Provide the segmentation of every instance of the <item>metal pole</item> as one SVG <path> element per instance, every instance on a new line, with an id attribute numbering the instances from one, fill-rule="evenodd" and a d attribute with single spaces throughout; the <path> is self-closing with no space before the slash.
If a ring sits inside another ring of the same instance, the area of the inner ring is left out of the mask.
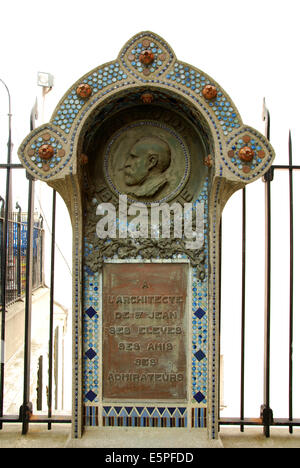
<path id="1" fill-rule="evenodd" d="M 241 316 L 241 386 L 240 415 L 240 419 L 243 420 L 244 418 L 245 386 L 245 289 L 246 281 L 245 283 L 246 269 L 246 188 L 243 188 L 242 195 L 242 293 Z M 244 426 L 242 423 L 240 427 L 241 432 L 244 432 Z"/>
<path id="2" fill-rule="evenodd" d="M 290 224 L 290 270 L 289 313 L 289 421 L 293 421 L 293 324 L 294 320 L 293 316 L 294 288 L 294 262 L 293 258 L 294 252 L 294 225 L 293 202 L 293 185 L 292 152 L 292 143 L 291 132 L 289 132 L 289 202 Z M 292 423 L 289 427 L 289 433 L 293 433 L 293 428 Z"/>
<path id="3" fill-rule="evenodd" d="M 60 358 L 59 351 L 59 328 L 58 325 L 55 329 L 54 348 L 54 373 L 55 391 L 54 393 L 55 407 L 56 411 L 58 408 L 58 387 L 59 367 L 59 362 Z"/>
<path id="4" fill-rule="evenodd" d="M 30 401 L 30 374 L 31 352 L 31 323 L 32 301 L 32 268 L 33 246 L 34 213 L 34 180 L 28 173 L 27 175 L 29 182 L 28 206 L 27 235 L 26 267 L 26 282 L 25 305 L 25 326 L 24 349 L 24 374 L 23 397 L 23 404 L 20 409 L 20 416 L 22 423 L 22 434 L 26 434 L 28 430 L 30 416 L 32 413 L 32 404 Z"/>
<path id="5" fill-rule="evenodd" d="M 26 434 L 28 431 L 30 415 L 32 414 L 32 404 L 30 401 L 30 374 L 31 352 L 31 324 L 32 302 L 32 272 L 33 250 L 34 211 L 34 195 L 35 181 L 27 172 L 28 184 L 28 202 L 27 235 L 26 267 L 26 278 L 25 301 L 25 319 L 24 354 L 24 371 L 23 394 L 23 403 L 20 409 L 20 419 L 22 422 L 22 434 Z M 35 107 L 32 108 L 30 120 L 30 130 L 32 131 L 35 126 L 35 119 L 37 118 L 37 114 L 35 111 Z"/>
<path id="6" fill-rule="evenodd" d="M 5 368 L 4 364 L 5 358 L 5 328 L 6 322 L 5 318 L 6 310 L 6 277 L 7 255 L 8 227 L 8 220 L 9 210 L 11 203 L 11 167 L 10 169 L 12 148 L 11 133 L 11 100 L 9 90 L 4 81 L 0 77 L 0 80 L 5 87 L 8 95 L 9 112 L 8 115 L 8 126 L 7 161 L 6 190 L 4 220 L 3 240 L 1 256 L 2 260 L 1 265 L 1 307 L 1 344 L 0 367 L 0 418 L 3 417 L 4 393 L 4 378 Z M 2 429 L 2 423 L 0 420 L 0 429 Z"/>
<path id="7" fill-rule="evenodd" d="M 273 179 L 273 168 L 271 167 L 264 176 L 265 188 L 265 223 L 266 227 L 265 242 L 265 318 L 264 359 L 264 401 L 261 407 L 261 416 L 264 427 L 264 433 L 266 437 L 270 437 L 270 426 L 273 422 L 273 412 L 270 406 L 270 331 L 271 309 L 271 182 Z M 266 123 L 265 126 L 265 132 L 268 140 L 270 137 L 270 115 L 264 100 L 263 117 Z"/>

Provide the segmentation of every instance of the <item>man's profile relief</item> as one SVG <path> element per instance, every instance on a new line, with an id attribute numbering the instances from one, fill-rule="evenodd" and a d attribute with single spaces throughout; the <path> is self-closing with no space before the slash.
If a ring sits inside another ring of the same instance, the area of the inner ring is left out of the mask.
<path id="1" fill-rule="evenodd" d="M 166 171 L 169 167 L 171 162 L 171 150 L 167 142 L 156 136 L 149 136 L 138 139 L 131 148 L 128 155 L 125 160 L 124 171 L 124 178 L 127 193 L 139 197 L 150 197 L 154 195 L 165 186 L 168 182 Z"/>
<path id="2" fill-rule="evenodd" d="M 104 174 L 109 185 L 116 194 L 126 194 L 129 199 L 147 203 L 156 202 L 163 202 L 174 197 L 186 182 L 189 176 L 189 152 L 183 140 L 173 129 L 159 122 L 148 120 L 141 120 L 120 128 L 118 132 L 114 133 L 106 146 L 104 160 Z"/>

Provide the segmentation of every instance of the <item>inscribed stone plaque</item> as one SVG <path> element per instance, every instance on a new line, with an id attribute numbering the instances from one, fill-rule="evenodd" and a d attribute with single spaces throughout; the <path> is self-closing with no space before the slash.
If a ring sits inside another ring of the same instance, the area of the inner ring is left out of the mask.
<path id="1" fill-rule="evenodd" d="M 188 272 L 188 264 L 127 263 L 125 264 L 105 264 L 103 272 L 103 398 L 107 400 L 113 399 L 146 400 L 185 400 L 187 396 L 187 338 L 186 311 Z"/>

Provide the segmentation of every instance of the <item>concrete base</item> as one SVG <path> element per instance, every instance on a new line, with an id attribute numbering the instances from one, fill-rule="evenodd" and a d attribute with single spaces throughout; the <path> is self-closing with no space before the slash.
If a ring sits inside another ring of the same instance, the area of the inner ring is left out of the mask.
<path id="1" fill-rule="evenodd" d="M 202 430 L 195 429 L 189 430 L 181 428 L 163 429 L 156 429 L 150 428 L 136 431 L 135 428 L 125 428 L 121 439 L 120 428 L 95 429 L 90 427 L 80 440 L 71 440 L 71 428 L 69 424 L 54 424 L 52 430 L 48 432 L 46 424 L 32 424 L 27 435 L 21 436 L 21 424 L 4 424 L 0 434 L 0 448 L 78 448 L 82 447 L 89 448 L 97 447 L 101 448 L 171 448 L 175 449 L 188 448 L 285 448 L 300 448 L 300 428 L 294 428 L 294 433 L 289 435 L 288 428 L 271 428 L 271 438 L 266 438 L 261 427 L 246 427 L 245 432 L 241 433 L 238 427 L 221 427 L 218 441 L 208 441 Z"/>
<path id="2" fill-rule="evenodd" d="M 220 439 L 213 441 L 209 440 L 206 429 L 165 428 L 127 428 L 110 427 L 101 429 L 91 428 L 86 429 L 81 439 L 70 439 L 65 447 L 74 448 L 165 448 L 171 448 L 175 449 L 182 448 L 221 448 L 223 447 Z"/>
<path id="3" fill-rule="evenodd" d="M 5 448 L 64 448 L 69 441 L 71 428 L 69 424 L 61 424 L 53 425 L 51 430 L 47 430 L 47 424 L 35 424 L 30 426 L 28 434 L 24 435 L 21 434 L 22 429 L 22 425 L 18 423 L 4 423 L 3 428 L 0 432 L 0 449 Z"/>
<path id="4" fill-rule="evenodd" d="M 240 432 L 239 427 L 222 427 L 221 430 L 220 436 L 224 448 L 300 448 L 300 428 L 296 427 L 293 428 L 293 434 L 289 434 L 289 430 L 288 427 L 271 427 L 270 430 L 271 435 L 268 439 L 264 436 L 262 427 L 246 427 L 244 432 Z"/>

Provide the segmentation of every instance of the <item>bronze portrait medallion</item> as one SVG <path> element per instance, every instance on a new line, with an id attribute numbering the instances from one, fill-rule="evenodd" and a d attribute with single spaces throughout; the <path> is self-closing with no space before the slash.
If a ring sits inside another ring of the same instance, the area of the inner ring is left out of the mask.
<path id="1" fill-rule="evenodd" d="M 139 120 L 122 127 L 112 136 L 106 145 L 104 159 L 104 175 L 109 186 L 116 195 L 126 194 L 129 200 L 145 202 L 165 202 L 175 197 L 183 188 L 189 178 L 190 170 L 190 157 L 187 145 L 176 131 L 165 123 L 153 120 Z"/>

